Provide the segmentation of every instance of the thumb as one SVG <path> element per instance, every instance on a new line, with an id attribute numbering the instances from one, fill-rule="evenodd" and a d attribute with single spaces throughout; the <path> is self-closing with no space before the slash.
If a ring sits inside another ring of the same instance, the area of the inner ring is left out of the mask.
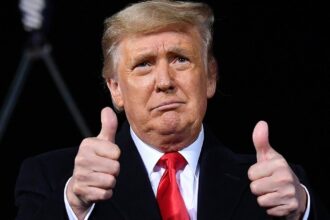
<path id="1" fill-rule="evenodd" d="M 259 121 L 254 128 L 252 137 L 254 146 L 255 146 L 257 156 L 257 160 L 258 162 L 268 160 L 273 158 L 278 154 L 271 146 L 269 142 L 269 131 L 267 122 L 263 121 Z"/>
<path id="2" fill-rule="evenodd" d="M 101 139 L 109 141 L 114 142 L 118 124 L 117 117 L 114 111 L 109 107 L 106 107 L 102 109 L 101 114 L 101 121 L 102 125 L 101 130 L 98 136 L 97 137 Z"/>

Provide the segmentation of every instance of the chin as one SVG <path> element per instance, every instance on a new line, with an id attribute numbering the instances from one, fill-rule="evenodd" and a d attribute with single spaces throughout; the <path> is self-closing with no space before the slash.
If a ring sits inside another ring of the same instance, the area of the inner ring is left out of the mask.
<path id="1" fill-rule="evenodd" d="M 183 149 L 185 147 L 180 145 L 176 146 L 172 144 L 173 145 L 164 146 L 159 149 L 157 149 L 165 153 L 166 152 L 170 152 L 179 151 Z"/>
<path id="2" fill-rule="evenodd" d="M 160 135 L 169 135 L 167 136 L 177 135 L 179 131 L 179 129 L 175 128 L 171 128 L 165 127 L 167 128 L 162 128 L 158 129 Z"/>
<path id="3" fill-rule="evenodd" d="M 155 125 L 155 130 L 159 133 L 163 135 L 168 135 L 176 133 L 179 131 L 182 125 L 180 125 L 179 120 L 175 121 L 161 121 L 161 123 L 157 123 L 156 127 Z"/>
<path id="4" fill-rule="evenodd" d="M 169 135 L 174 134 L 181 130 L 182 125 L 181 124 L 181 119 L 172 115 L 167 115 L 167 117 L 162 117 L 161 121 L 159 125 L 159 131 L 164 135 Z"/>

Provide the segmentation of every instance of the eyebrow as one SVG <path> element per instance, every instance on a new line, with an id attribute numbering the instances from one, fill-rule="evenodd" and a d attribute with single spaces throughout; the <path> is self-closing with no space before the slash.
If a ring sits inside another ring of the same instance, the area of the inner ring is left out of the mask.
<path id="1" fill-rule="evenodd" d="M 144 47 L 146 48 L 142 48 L 138 49 L 140 50 L 135 56 L 130 59 L 129 63 L 132 65 L 136 64 L 138 62 L 145 61 L 143 60 L 148 60 L 156 56 L 157 56 L 157 50 L 156 52 L 148 47 Z M 169 55 L 178 54 L 186 56 L 190 55 L 194 55 L 192 51 L 188 49 L 176 46 L 172 46 L 172 47 L 166 49 L 166 53 L 171 54 Z"/>
<path id="2" fill-rule="evenodd" d="M 167 50 L 168 52 L 178 54 L 188 54 L 192 52 L 192 51 L 185 48 L 179 47 L 175 47 L 177 46 L 173 47 L 172 47 Z"/>
<path id="3" fill-rule="evenodd" d="M 149 58 L 152 57 L 156 56 L 157 52 L 154 52 L 151 50 L 148 51 L 139 53 L 130 60 L 134 61 L 139 60 L 144 60 Z"/>

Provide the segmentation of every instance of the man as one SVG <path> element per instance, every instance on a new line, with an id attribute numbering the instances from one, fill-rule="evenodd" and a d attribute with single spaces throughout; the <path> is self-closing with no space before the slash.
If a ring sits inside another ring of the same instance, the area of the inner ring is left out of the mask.
<path id="1" fill-rule="evenodd" d="M 25 161 L 17 181 L 16 194 L 16 202 L 19 207 L 17 219 L 222 219 L 268 219 L 274 217 L 293 219 L 321 218 L 326 215 L 320 211 L 299 167 L 294 166 L 290 167 L 284 158 L 271 147 L 268 140 L 268 128 L 266 122 L 260 121 L 253 130 L 253 140 L 256 150 L 256 156 L 236 155 L 218 142 L 203 122 L 207 106 L 207 100 L 213 96 L 216 90 L 217 68 L 216 61 L 212 54 L 212 36 L 211 32 L 213 21 L 212 10 L 206 5 L 201 3 L 166 1 L 157 0 L 133 4 L 106 20 L 103 39 L 104 63 L 103 75 L 109 88 L 114 106 L 119 111 L 124 111 L 128 122 L 124 123 L 118 133 L 116 114 L 109 108 L 104 108 L 101 113 L 102 128 L 98 136 L 84 139 L 78 149 L 66 149 L 38 156 Z M 175 202 L 171 199 L 170 194 L 175 196 Z"/>

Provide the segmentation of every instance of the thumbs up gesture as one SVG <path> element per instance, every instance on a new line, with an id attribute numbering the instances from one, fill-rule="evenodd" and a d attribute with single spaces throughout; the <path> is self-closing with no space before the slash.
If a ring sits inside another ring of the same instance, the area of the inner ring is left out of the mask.
<path id="1" fill-rule="evenodd" d="M 250 187 L 253 194 L 257 196 L 257 201 L 260 206 L 266 208 L 268 214 L 272 216 L 278 216 L 286 217 L 286 219 L 294 219 L 296 220 L 301 219 L 306 209 L 307 197 L 305 190 L 301 185 L 297 177 L 291 169 L 284 157 L 273 149 L 269 143 L 268 134 L 268 127 L 267 123 L 263 121 L 259 121 L 255 127 L 253 133 L 253 142 L 256 150 L 257 162 L 249 168 L 248 176 L 251 181 Z"/>
<path id="2" fill-rule="evenodd" d="M 120 154 L 120 150 L 114 142 L 118 123 L 116 115 L 111 108 L 107 107 L 101 111 L 101 119 L 102 127 L 98 136 L 84 139 L 81 143 L 75 159 L 73 175 L 68 184 L 66 193 L 69 204 L 76 215 L 78 219 L 82 219 L 86 216 L 88 208 L 95 202 L 111 198 L 116 182 L 116 178 L 119 173 L 120 165 L 118 161 Z"/>

